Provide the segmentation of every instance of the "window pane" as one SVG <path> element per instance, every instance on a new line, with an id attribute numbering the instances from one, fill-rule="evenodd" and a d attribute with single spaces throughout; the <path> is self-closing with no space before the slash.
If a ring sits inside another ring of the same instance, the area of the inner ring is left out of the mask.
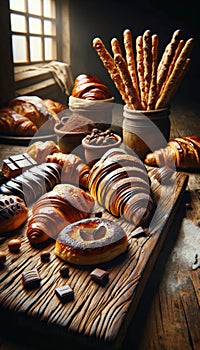
<path id="1" fill-rule="evenodd" d="M 38 34 L 42 34 L 42 24 L 41 20 L 36 18 L 30 17 L 29 20 L 29 32 L 31 33 Z"/>
<path id="2" fill-rule="evenodd" d="M 45 38 L 44 42 L 45 52 L 45 60 L 55 60 L 56 58 L 56 41 L 50 38 Z"/>
<path id="3" fill-rule="evenodd" d="M 32 62 L 37 61 L 41 61 L 43 60 L 42 55 L 42 39 L 39 37 L 31 37 L 30 35 L 30 59 Z"/>
<path id="4" fill-rule="evenodd" d="M 55 18 L 55 1 L 49 0 L 44 0 L 43 2 L 44 16 L 46 17 Z"/>
<path id="5" fill-rule="evenodd" d="M 15 63 L 26 62 L 27 60 L 27 47 L 26 38 L 23 36 L 13 35 L 12 38 L 13 57 L 13 59 Z"/>
<path id="6" fill-rule="evenodd" d="M 25 16 L 21 15 L 11 14 L 11 30 L 14 31 L 25 33 L 26 31 L 26 23 Z"/>
<path id="7" fill-rule="evenodd" d="M 10 0 L 10 9 L 19 11 L 24 12 L 26 11 L 25 2 L 25 0 Z"/>
<path id="8" fill-rule="evenodd" d="M 53 35 L 57 34 L 55 32 L 55 26 L 53 22 L 49 20 L 44 20 L 44 34 L 49 35 Z"/>
<path id="9" fill-rule="evenodd" d="M 42 15 L 42 13 L 41 0 L 28 0 L 28 12 L 32 14 L 38 15 Z"/>

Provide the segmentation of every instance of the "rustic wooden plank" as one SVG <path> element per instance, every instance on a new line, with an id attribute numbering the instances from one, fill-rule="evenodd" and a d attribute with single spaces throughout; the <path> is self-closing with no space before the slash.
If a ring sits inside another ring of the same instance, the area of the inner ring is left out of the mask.
<path id="1" fill-rule="evenodd" d="M 128 251 L 122 256 L 109 263 L 100 265 L 109 271 L 109 283 L 103 287 L 97 285 L 90 279 L 90 272 L 93 267 L 85 268 L 70 266 L 70 275 L 67 282 L 74 290 L 75 299 L 65 305 L 61 304 L 54 292 L 57 287 L 67 283 L 60 276 L 59 270 L 63 263 L 54 254 L 54 243 L 47 247 L 52 251 L 51 263 L 39 263 L 39 251 L 30 247 L 29 241 L 25 235 L 26 225 L 21 232 L 22 242 L 21 252 L 13 257 L 12 253 L 8 253 L 7 268 L 0 271 L 0 307 L 26 317 L 30 316 L 39 322 L 43 321 L 46 324 L 61 328 L 67 339 L 73 334 L 76 340 L 83 337 L 90 346 L 92 338 L 102 349 L 111 348 L 116 349 L 120 347 L 126 333 L 128 325 L 134 313 L 151 272 L 177 210 L 181 203 L 187 182 L 187 178 L 184 174 L 176 173 L 170 186 L 159 186 L 152 182 L 152 189 L 158 204 L 149 226 L 150 234 L 146 237 L 136 238 L 130 237 L 134 226 L 105 212 L 103 216 L 118 221 L 127 232 L 129 243 Z M 41 286 L 38 290 L 26 292 L 22 286 L 21 274 L 25 270 L 37 267 L 42 279 Z M 1 249 L 7 249 L 5 242 Z"/>

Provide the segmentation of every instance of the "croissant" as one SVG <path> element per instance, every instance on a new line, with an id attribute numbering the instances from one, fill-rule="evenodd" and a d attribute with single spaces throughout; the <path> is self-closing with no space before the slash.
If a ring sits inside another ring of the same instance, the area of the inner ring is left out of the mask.
<path id="1" fill-rule="evenodd" d="M 54 154 L 46 156 L 46 162 L 52 162 L 57 163 L 62 167 L 61 180 L 62 183 L 70 183 L 76 185 L 80 185 L 80 187 L 87 188 L 88 184 L 87 185 L 89 171 L 90 169 L 88 165 L 86 165 L 80 157 L 74 154 L 66 154 L 59 152 Z"/>
<path id="2" fill-rule="evenodd" d="M 99 78 L 89 75 L 85 74 L 81 74 L 75 79 L 74 86 L 72 92 L 72 96 L 83 99 L 92 100 L 102 100 L 111 98 L 112 96 L 107 86 L 102 83 Z"/>
<path id="3" fill-rule="evenodd" d="M 8 195 L 15 195 L 21 198 L 25 201 L 26 205 L 28 205 L 34 202 L 42 195 L 48 191 L 52 190 L 54 186 L 60 183 L 60 179 L 61 169 L 60 165 L 55 163 L 42 163 L 42 164 L 34 166 L 25 171 L 20 175 L 16 176 L 0 186 L 0 193 Z"/>
<path id="4" fill-rule="evenodd" d="M 59 148 L 54 141 L 50 140 L 44 142 L 42 141 L 37 141 L 28 146 L 26 151 L 37 163 L 41 163 L 46 161 L 46 158 L 47 156 L 57 152 L 60 152 Z"/>
<path id="5" fill-rule="evenodd" d="M 0 233 L 4 233 L 16 230 L 18 228 L 28 219 L 28 209 L 24 201 L 20 198 L 16 196 L 0 194 L 0 223 L 1 221 L 0 229 Z"/>
<path id="6" fill-rule="evenodd" d="M 181 137 L 170 140 L 165 148 L 163 148 L 156 150 L 152 153 L 148 153 L 144 161 L 147 165 L 156 166 L 160 166 L 167 165 L 170 167 L 175 167 L 179 169 L 200 169 L 200 137 L 194 136 L 189 136 L 185 137 Z"/>
<path id="7" fill-rule="evenodd" d="M 0 109 L 0 133 L 4 135 L 21 136 L 32 136 L 36 133 L 38 129 L 35 124 L 31 121 L 25 116 L 21 115 L 11 108 L 7 107 Z"/>
<path id="8" fill-rule="evenodd" d="M 91 211 L 94 204 L 94 200 L 92 196 L 88 193 L 76 186 L 69 184 L 59 184 L 54 187 L 53 190 L 45 194 L 37 200 L 32 209 L 32 216 L 29 221 L 26 234 L 31 244 L 36 245 L 46 241 L 50 238 L 56 239 L 57 236 L 60 231 L 69 224 L 86 218 L 88 217 Z"/>
<path id="9" fill-rule="evenodd" d="M 151 195 L 150 182 L 147 171 L 143 163 L 138 157 L 131 155 L 120 149 L 111 149 L 103 155 L 103 156 L 99 161 L 94 164 L 89 173 L 88 180 L 88 187 L 90 192 L 93 196 L 108 212 L 117 217 L 123 217 L 128 221 L 136 225 L 136 226 L 144 224 L 149 218 L 154 205 L 153 200 Z"/>

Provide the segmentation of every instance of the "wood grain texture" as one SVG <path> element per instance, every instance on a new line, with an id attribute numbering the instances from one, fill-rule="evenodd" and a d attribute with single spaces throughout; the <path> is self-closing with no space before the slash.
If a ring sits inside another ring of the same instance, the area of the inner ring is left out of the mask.
<path id="1" fill-rule="evenodd" d="M 51 252 L 51 261 L 47 263 L 40 263 L 40 251 L 32 248 L 25 234 L 26 227 L 17 232 L 23 241 L 20 253 L 14 255 L 8 252 L 6 267 L 0 271 L 0 306 L 2 310 L 8 310 L 15 314 L 20 314 L 24 323 L 29 316 L 39 323 L 43 322 L 44 326 L 52 325 L 61 329 L 68 341 L 72 334 L 77 342 L 83 337 L 88 345 L 92 345 L 92 341 L 101 348 L 118 349 L 123 341 L 129 323 L 135 311 L 141 295 L 169 229 L 173 218 L 181 202 L 187 182 L 187 176 L 177 173 L 173 179 L 173 183 L 169 186 L 158 186 L 157 182 L 152 182 L 152 189 L 158 204 L 149 226 L 149 235 L 141 238 L 131 238 L 131 232 L 134 226 L 105 212 L 104 217 L 117 220 L 127 232 L 129 241 L 128 251 L 111 262 L 99 265 L 109 271 L 109 282 L 103 287 L 98 285 L 91 280 L 90 273 L 94 267 L 86 268 L 81 268 L 69 265 L 70 273 L 67 283 L 74 289 L 74 300 L 63 305 L 55 294 L 55 288 L 66 284 L 66 279 L 61 278 L 59 270 L 64 263 L 54 255 L 54 241 L 48 247 Z M 41 288 L 31 291 L 25 291 L 22 285 L 22 272 L 36 267 L 41 277 Z M 7 243 L 2 244 L 2 250 L 7 250 Z"/>

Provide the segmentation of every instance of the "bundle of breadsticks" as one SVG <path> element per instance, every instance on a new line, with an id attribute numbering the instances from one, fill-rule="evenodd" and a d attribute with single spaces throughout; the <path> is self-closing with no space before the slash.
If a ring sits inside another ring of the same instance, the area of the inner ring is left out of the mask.
<path id="1" fill-rule="evenodd" d="M 174 32 L 170 41 L 165 48 L 160 60 L 158 60 L 158 35 L 153 33 L 148 29 L 141 35 L 136 38 L 135 46 L 134 48 L 132 33 L 130 29 L 126 29 L 123 33 L 123 42 L 124 44 L 123 51 L 117 38 L 113 38 L 111 42 L 112 55 L 109 52 L 100 38 L 93 38 L 93 46 L 103 63 L 120 94 L 125 104 L 130 108 L 136 110 L 153 110 L 168 107 L 171 99 L 177 90 L 183 77 L 187 70 L 190 63 L 190 55 L 194 39 L 191 38 L 186 41 L 180 38 L 181 30 L 179 29 Z M 124 51 L 125 57 L 122 56 Z"/>

